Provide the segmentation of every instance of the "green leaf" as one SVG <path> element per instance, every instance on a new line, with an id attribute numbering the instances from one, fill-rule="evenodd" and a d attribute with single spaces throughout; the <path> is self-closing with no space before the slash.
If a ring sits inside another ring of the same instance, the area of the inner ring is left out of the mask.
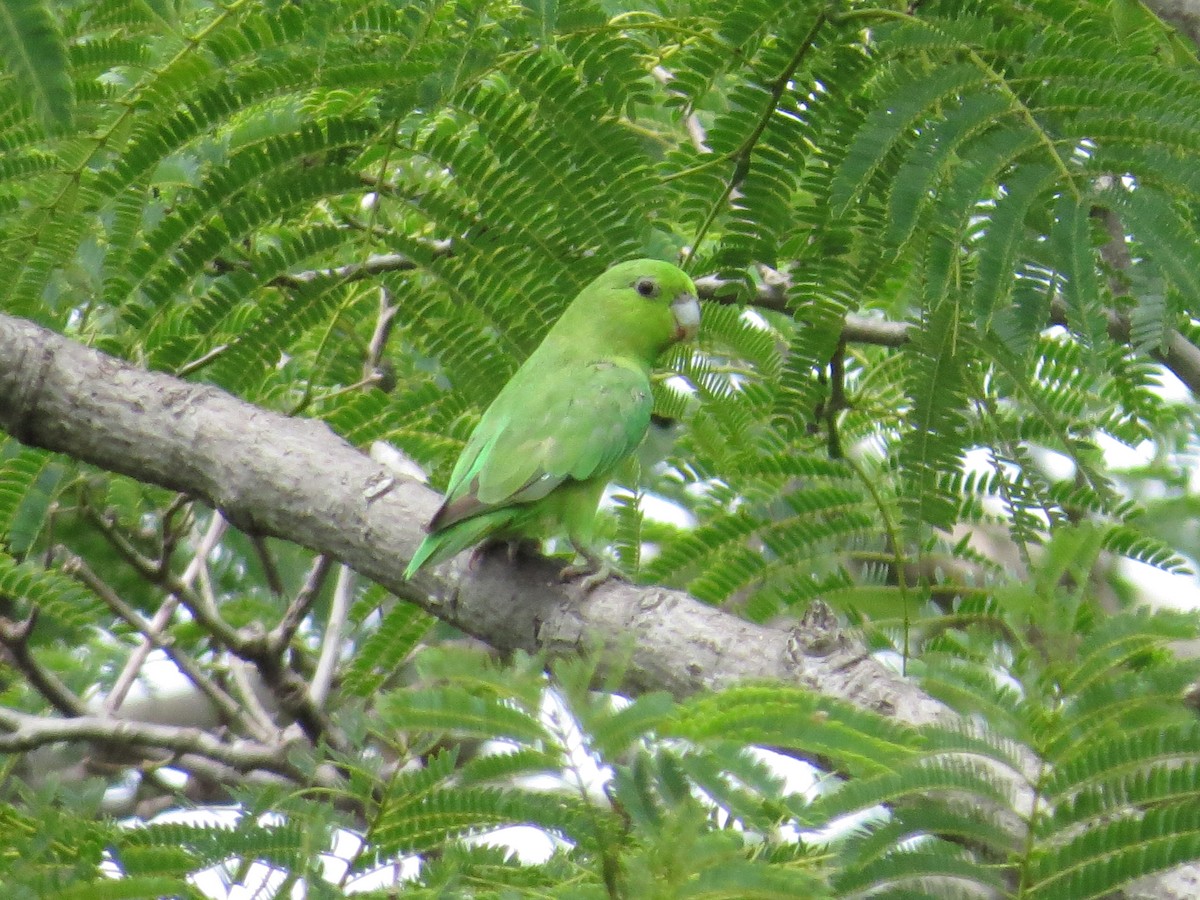
<path id="1" fill-rule="evenodd" d="M 62 130 L 71 126 L 74 109 L 74 89 L 64 42 L 50 7 L 44 0 L 6 0 L 0 6 L 0 59 L 33 102 L 46 129 Z"/>
<path id="2" fill-rule="evenodd" d="M 355 655 L 345 673 L 344 687 L 349 693 L 362 697 L 369 697 L 393 677 L 436 621 L 415 605 L 401 601 L 395 601 L 375 630 L 358 645 Z"/>

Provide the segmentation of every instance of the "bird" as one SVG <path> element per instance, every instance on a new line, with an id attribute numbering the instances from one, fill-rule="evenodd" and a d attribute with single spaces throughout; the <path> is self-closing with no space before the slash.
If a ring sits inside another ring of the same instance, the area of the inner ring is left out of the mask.
<path id="1" fill-rule="evenodd" d="M 406 579 L 483 541 L 526 540 L 565 536 L 584 564 L 564 567 L 562 580 L 584 575 L 583 590 L 588 591 L 611 576 L 612 570 L 593 546 L 596 513 L 603 491 L 620 465 L 638 449 L 652 419 L 651 371 L 658 356 L 674 343 L 695 338 L 702 317 L 694 281 L 673 263 L 654 259 L 637 259 L 613 265 L 581 290 L 536 348 L 495 397 L 474 428 L 452 470 L 444 500 L 427 525 L 427 533 L 405 570 Z"/>

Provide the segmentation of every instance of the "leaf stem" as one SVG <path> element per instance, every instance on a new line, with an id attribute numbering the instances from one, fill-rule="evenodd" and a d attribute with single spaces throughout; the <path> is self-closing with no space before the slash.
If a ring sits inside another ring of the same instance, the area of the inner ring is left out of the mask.
<path id="1" fill-rule="evenodd" d="M 683 269 L 688 270 L 695 256 L 696 251 L 718 215 L 725 206 L 734 189 L 744 180 L 750 169 L 752 152 L 765 130 L 795 72 L 815 42 L 818 33 L 827 20 L 827 14 L 823 11 L 818 14 L 811 27 L 784 69 L 769 85 L 769 99 L 754 128 L 737 149 L 726 155 L 721 161 L 734 162 L 734 169 L 717 201 L 713 204 L 690 246 L 682 264 Z"/>

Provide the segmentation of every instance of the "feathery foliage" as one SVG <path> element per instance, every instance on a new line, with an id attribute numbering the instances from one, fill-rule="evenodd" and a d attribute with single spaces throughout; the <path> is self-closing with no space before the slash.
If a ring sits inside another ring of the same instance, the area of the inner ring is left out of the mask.
<path id="1" fill-rule="evenodd" d="M 621 474 L 602 533 L 631 579 L 675 586 L 755 622 L 787 622 L 820 597 L 972 727 L 913 728 L 792 687 L 754 684 L 681 700 L 653 693 L 617 702 L 589 661 L 491 660 L 421 611 L 343 573 L 329 588 L 307 552 L 231 531 L 218 539 L 213 514 L 193 501 L 6 440 L 0 446 L 0 615 L 5 653 L 0 705 L 51 721 L 103 710 L 145 631 L 204 698 L 212 756 L 199 759 L 142 740 L 94 749 L 96 781 L 42 778 L 77 761 L 11 754 L 0 771 L 0 882 L 21 897 L 200 897 L 269 870 L 264 895 L 391 896 L 379 872 L 409 858 L 412 896 L 704 897 L 947 896 L 1096 897 L 1199 856 L 1200 733 L 1183 698 L 1200 673 L 1171 643 L 1196 637 L 1192 615 L 1142 610 L 1124 573 L 1148 567 L 1183 576 L 1200 550 L 1191 472 L 1197 405 L 1163 386 L 1200 387 L 1200 65 L 1188 40 L 1131 0 L 926 0 L 920 4 L 694 0 L 682 3 L 337 0 L 325 3 L 182 0 L 9 0 L 0 6 L 0 308 L 156 370 L 218 385 L 266 408 L 321 419 L 357 446 L 390 441 L 442 484 L 482 410 L 581 286 L 615 260 L 646 255 L 679 260 L 702 281 L 707 301 L 699 344 L 670 352 L 655 386 L 656 413 L 684 423 L 675 445 Z M 199 596 L 234 628 L 302 618 L 271 666 L 254 664 L 205 620 Z M 825 778 L 816 791 L 787 790 L 759 747 L 814 762 Z M 547 858 L 530 863 L 489 844 L 498 829 L 523 824 L 543 833 Z M 236 806 L 222 822 L 154 820 L 159 799 Z M 325 685 L 314 712 L 289 691 L 289 677 Z M 270 735 L 270 764 L 236 751 Z M 156 699 L 150 675 L 123 708 Z M 859 825 L 834 834 L 830 823 L 866 810 Z M 189 795 L 177 794 L 171 768 L 190 773 Z M 136 813 L 148 822 L 125 828 L 109 815 Z M 341 869 L 321 861 L 340 842 Z"/>

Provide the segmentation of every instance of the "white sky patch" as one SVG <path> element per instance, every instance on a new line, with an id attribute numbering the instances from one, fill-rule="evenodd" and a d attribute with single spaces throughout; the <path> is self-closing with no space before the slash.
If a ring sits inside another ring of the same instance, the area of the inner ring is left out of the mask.
<path id="1" fill-rule="evenodd" d="M 693 529 L 697 524 L 695 517 L 689 510 L 672 501 L 652 493 L 642 493 L 639 499 L 639 507 L 646 518 L 658 522 L 672 525 L 681 529 Z M 606 491 L 605 500 L 606 506 L 611 506 L 612 488 Z"/>
<path id="2" fill-rule="evenodd" d="M 850 451 L 856 458 L 873 460 L 877 462 L 887 459 L 889 435 L 873 432 L 855 444 Z"/>
<path id="3" fill-rule="evenodd" d="M 1029 447 L 1030 456 L 1038 462 L 1042 470 L 1052 481 L 1066 481 L 1074 478 L 1076 470 L 1075 464 L 1070 457 L 1057 451 L 1042 447 Z"/>
<path id="4" fill-rule="evenodd" d="M 810 800 L 817 796 L 818 788 L 824 775 L 819 769 L 807 762 L 771 750 L 751 745 L 747 751 L 771 769 L 772 773 L 783 780 L 783 795 L 800 795 Z"/>
<path id="5" fill-rule="evenodd" d="M 664 382 L 664 386 L 668 389 L 678 394 L 685 396 L 692 397 L 696 396 L 697 392 L 694 386 L 687 379 L 680 375 L 670 375 Z"/>
<path id="6" fill-rule="evenodd" d="M 1197 580 L 1197 576 L 1167 572 L 1154 566 L 1121 556 L 1117 563 L 1119 573 L 1135 586 L 1140 600 L 1151 607 L 1188 611 L 1200 608 L 1200 584 Z M 1194 573 L 1200 569 L 1193 560 L 1187 560 Z"/>
<path id="7" fill-rule="evenodd" d="M 363 841 L 359 835 L 347 830 L 335 831 L 331 852 L 322 855 L 325 879 L 334 884 L 345 882 L 345 893 L 351 894 L 382 890 L 416 879 L 420 872 L 420 859 L 415 856 L 394 860 L 349 878 L 345 876 L 349 863 L 361 849 Z"/>
<path id="8" fill-rule="evenodd" d="M 750 748 L 758 753 L 767 754 L 777 758 L 766 760 L 774 771 L 785 778 L 785 794 L 800 794 L 810 801 L 815 800 L 818 796 L 838 789 L 842 781 L 806 763 L 756 748 Z M 885 807 L 878 805 L 833 819 L 819 830 L 799 830 L 792 824 L 785 824 L 781 830 L 780 836 L 786 839 L 803 840 L 808 844 L 825 845 L 840 840 L 868 823 L 885 821 L 889 815 Z M 801 767 L 807 767 L 807 775 Z"/>
<path id="9" fill-rule="evenodd" d="M 1154 442 L 1149 440 L 1142 441 L 1135 447 L 1131 447 L 1102 432 L 1097 432 L 1093 438 L 1095 442 L 1103 452 L 1108 467 L 1114 470 L 1132 469 L 1142 467 L 1152 462 L 1155 456 L 1156 448 Z"/>
<path id="10" fill-rule="evenodd" d="M 192 683 L 161 649 L 155 649 L 148 654 L 125 698 L 125 704 L 144 703 L 152 701 L 163 704 L 175 704 L 184 699 L 194 697 L 196 690 Z M 91 712 L 101 713 L 108 695 L 96 693 L 87 698 L 87 707 Z M 167 717 L 165 721 L 175 721 L 177 717 Z"/>
<path id="11" fill-rule="evenodd" d="M 745 322 L 761 330 L 768 331 L 772 330 L 770 325 L 760 313 L 753 309 L 748 308 L 741 313 L 741 319 Z"/>
<path id="12" fill-rule="evenodd" d="M 608 803 L 605 788 L 614 775 L 610 766 L 599 766 L 586 744 L 584 734 L 578 723 L 555 691 L 548 689 L 542 693 L 541 719 L 559 740 L 567 754 L 567 765 L 564 771 L 568 784 L 576 790 L 583 791 L 595 803 Z"/>
<path id="13" fill-rule="evenodd" d="M 527 865 L 537 865 L 546 862 L 561 847 L 569 847 L 569 844 L 538 828 L 527 825 L 514 825 L 473 836 L 464 839 L 464 843 L 476 846 L 489 846 L 507 850 L 514 854 L 521 863 Z"/>
<path id="14" fill-rule="evenodd" d="M 704 499 L 710 497 L 715 491 L 728 491 L 728 484 L 720 479 L 709 479 L 707 480 L 695 481 L 690 483 L 685 486 L 684 491 L 690 496 L 700 499 Z"/>
<path id="15" fill-rule="evenodd" d="M 993 468 L 991 451 L 987 448 L 981 447 L 973 447 L 964 454 L 962 465 L 964 471 L 970 473 L 985 474 L 991 472 Z"/>
<path id="16" fill-rule="evenodd" d="M 1190 390 L 1175 374 L 1164 366 L 1158 365 L 1157 370 L 1158 384 L 1154 391 L 1165 401 L 1172 404 L 1179 404 L 1190 403 L 1192 399 Z"/>

